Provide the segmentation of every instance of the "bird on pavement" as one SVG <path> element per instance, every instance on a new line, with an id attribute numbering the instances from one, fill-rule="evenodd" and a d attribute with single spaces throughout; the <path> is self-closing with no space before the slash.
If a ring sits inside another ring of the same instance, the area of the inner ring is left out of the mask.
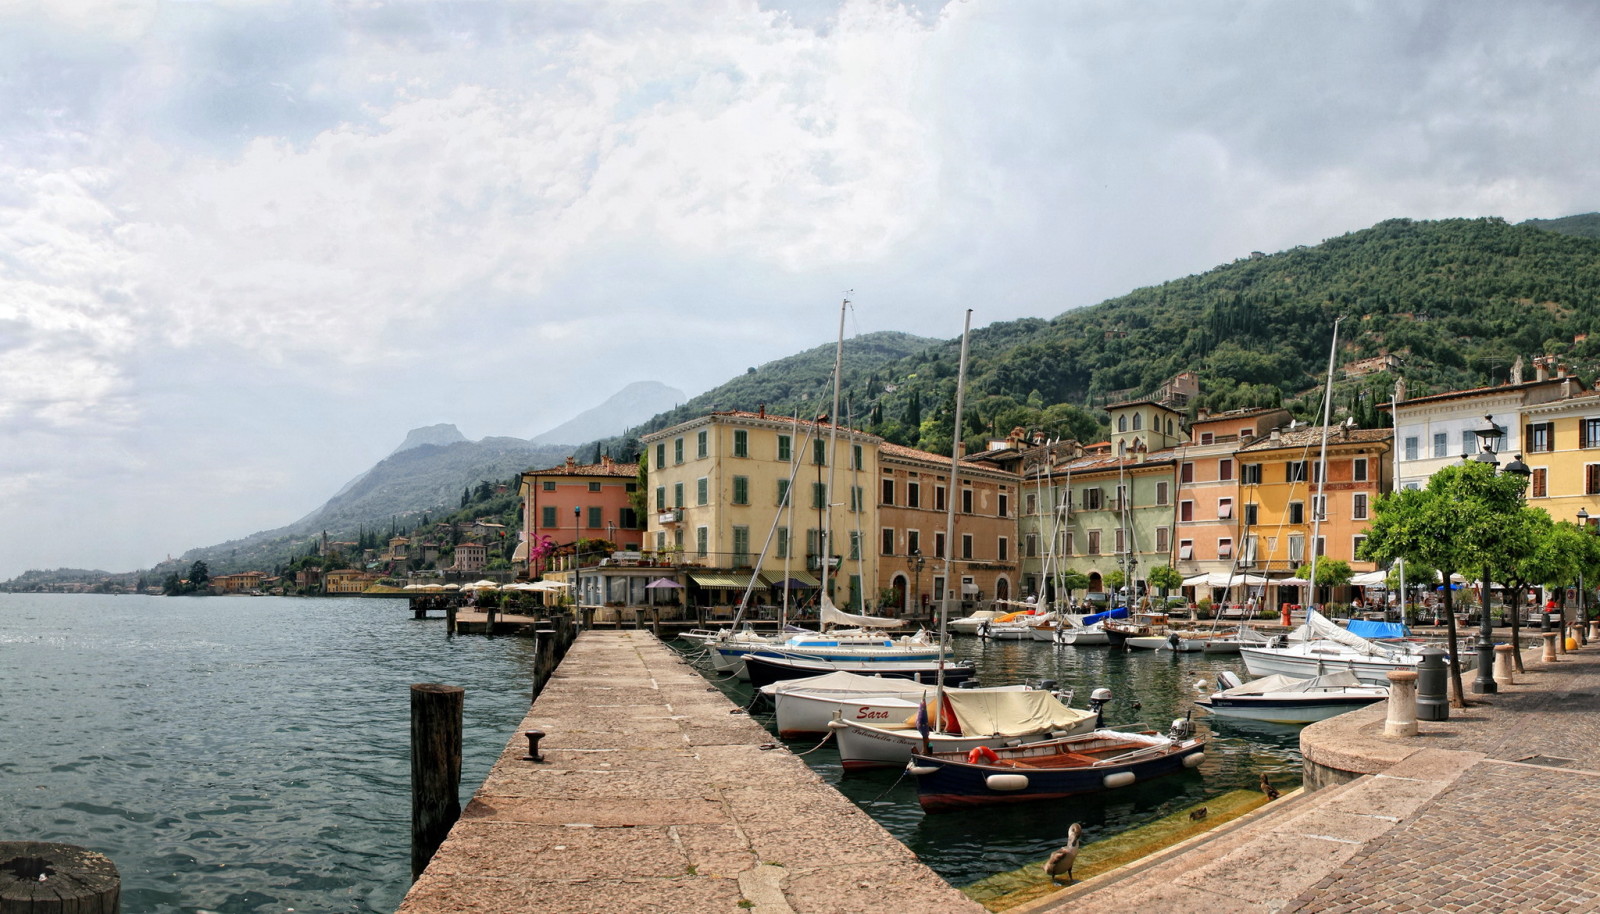
<path id="1" fill-rule="evenodd" d="M 1060 875 L 1065 874 L 1069 886 L 1073 881 L 1072 870 L 1080 848 L 1082 827 L 1080 823 L 1073 823 L 1068 830 L 1067 843 L 1052 854 L 1045 864 L 1045 872 L 1053 884 L 1058 884 Z"/>
<path id="2" fill-rule="evenodd" d="M 1191 820 L 1196 821 L 1200 821 L 1206 818 L 1208 814 L 1208 807 L 1200 807 L 1200 808 L 1191 812 L 1190 815 Z"/>
<path id="3" fill-rule="evenodd" d="M 1279 799 L 1280 793 L 1270 782 L 1266 773 L 1263 772 L 1260 777 L 1259 787 L 1267 797 L 1269 801 Z"/>

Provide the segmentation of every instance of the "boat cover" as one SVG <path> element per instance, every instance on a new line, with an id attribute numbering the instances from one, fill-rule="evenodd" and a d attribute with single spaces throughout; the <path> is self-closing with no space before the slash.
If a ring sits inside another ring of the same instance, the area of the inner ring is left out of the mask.
<path id="1" fill-rule="evenodd" d="M 1089 712 L 1068 707 L 1047 690 L 1019 691 L 977 691 L 956 689 L 945 691 L 945 698 L 960 724 L 960 731 L 967 735 L 1021 736 L 1059 729 L 1067 729 L 1092 716 Z"/>
<path id="2" fill-rule="evenodd" d="M 1107 619 L 1116 619 L 1125 618 L 1129 615 L 1126 607 L 1117 607 L 1106 611 L 1081 617 L 1081 625 L 1085 627 L 1089 626 Z"/>
<path id="3" fill-rule="evenodd" d="M 1400 623 L 1396 623 L 1362 620 L 1350 620 L 1348 627 L 1349 631 L 1365 638 L 1373 639 L 1388 638 L 1400 638 L 1409 637 L 1410 631 L 1406 626 Z"/>
<path id="4" fill-rule="evenodd" d="M 1364 655 L 1371 656 L 1391 657 L 1405 652 L 1387 645 L 1378 643 L 1367 639 L 1338 625 L 1316 610 L 1308 607 L 1306 623 L 1298 628 L 1289 636 L 1291 640 L 1301 640 L 1305 641 L 1320 640 L 1332 641 L 1353 649 Z"/>
<path id="5" fill-rule="evenodd" d="M 852 626 L 876 628 L 894 628 L 902 625 L 904 621 L 899 619 L 869 616 L 846 613 L 836 607 L 825 593 L 821 598 L 820 621 L 824 626 Z"/>
<path id="6" fill-rule="evenodd" d="M 900 678 L 865 675 L 847 671 L 835 671 L 820 675 L 780 681 L 763 687 L 763 691 L 771 690 L 770 694 L 780 692 L 817 692 L 869 694 L 920 695 L 933 691 L 933 687 Z"/>
<path id="7" fill-rule="evenodd" d="M 1306 678 L 1277 674 L 1266 676 L 1223 691 L 1217 694 L 1232 696 L 1246 696 L 1263 695 L 1268 693 L 1307 692 L 1325 689 L 1356 687 L 1364 685 L 1354 673 L 1348 670 L 1338 670 L 1315 677 Z"/>

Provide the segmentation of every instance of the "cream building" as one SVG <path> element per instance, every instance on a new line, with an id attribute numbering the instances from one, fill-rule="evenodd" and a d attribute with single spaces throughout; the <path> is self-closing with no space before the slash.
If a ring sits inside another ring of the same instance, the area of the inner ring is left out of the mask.
<path id="1" fill-rule="evenodd" d="M 879 526 L 874 490 L 879 476 L 878 450 L 882 439 L 850 429 L 756 412 L 717 412 L 641 438 L 649 456 L 646 549 L 677 563 L 694 566 L 688 570 L 689 599 L 707 607 L 739 602 L 749 587 L 755 603 L 781 601 L 781 585 L 787 580 L 806 588 L 798 593 L 811 596 L 825 574 L 833 602 L 842 608 L 874 606 L 879 577 L 878 553 L 872 542 Z"/>

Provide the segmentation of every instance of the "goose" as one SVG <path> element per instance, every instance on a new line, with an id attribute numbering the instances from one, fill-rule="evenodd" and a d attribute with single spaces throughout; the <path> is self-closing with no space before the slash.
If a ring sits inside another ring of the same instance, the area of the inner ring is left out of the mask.
<path id="1" fill-rule="evenodd" d="M 1045 872 L 1050 878 L 1052 884 L 1058 884 L 1060 875 L 1065 873 L 1068 886 L 1073 882 L 1072 869 L 1080 848 L 1082 827 L 1080 823 L 1073 823 L 1068 830 L 1067 843 L 1051 855 L 1045 865 Z"/>

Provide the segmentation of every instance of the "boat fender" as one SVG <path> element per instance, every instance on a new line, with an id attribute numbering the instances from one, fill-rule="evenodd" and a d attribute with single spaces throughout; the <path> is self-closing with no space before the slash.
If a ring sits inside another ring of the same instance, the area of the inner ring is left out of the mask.
<path id="1" fill-rule="evenodd" d="M 970 750 L 967 756 L 967 762 L 970 764 L 988 764 L 992 765 L 998 763 L 998 757 L 992 749 L 986 746 L 979 746 Z"/>
<path id="2" fill-rule="evenodd" d="M 928 766 L 918 765 L 913 762 L 907 765 L 906 772 L 917 777 L 933 774 L 940 770 L 938 766 Z"/>
<path id="3" fill-rule="evenodd" d="M 1002 792 L 1013 792 L 1026 789 L 1029 785 L 1029 779 L 1026 775 L 1016 774 L 993 774 L 987 776 L 985 780 L 986 786 L 992 790 Z"/>
<path id="4" fill-rule="evenodd" d="M 1203 750 L 1189 754 L 1183 758 L 1183 765 L 1187 768 L 1193 768 L 1197 767 L 1204 762 L 1206 756 Z"/>
<path id="5" fill-rule="evenodd" d="M 848 728 L 848 725 L 838 717 L 836 716 L 829 720 L 827 725 L 831 729 L 840 730 Z"/>
<path id="6" fill-rule="evenodd" d="M 1132 772 L 1125 771 L 1112 773 L 1105 775 L 1103 780 L 1104 786 L 1108 789 L 1113 789 L 1131 785 L 1136 781 L 1136 775 Z"/>

